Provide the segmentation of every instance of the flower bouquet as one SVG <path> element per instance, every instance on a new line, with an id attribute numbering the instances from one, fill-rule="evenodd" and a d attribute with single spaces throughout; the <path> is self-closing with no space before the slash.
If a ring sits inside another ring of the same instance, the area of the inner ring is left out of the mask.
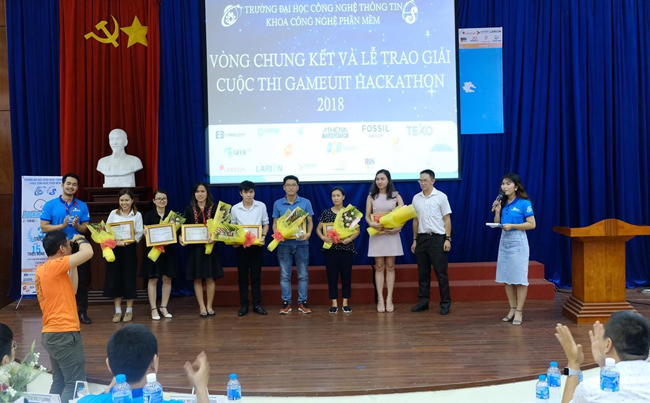
<path id="1" fill-rule="evenodd" d="M 273 251 L 277 246 L 287 238 L 296 234 L 299 230 L 301 225 L 308 215 L 308 213 L 298 207 L 292 211 L 288 208 L 283 216 L 278 219 L 277 224 L 277 230 L 274 231 L 273 238 L 274 239 L 267 247 L 268 251 Z"/>
<path id="2" fill-rule="evenodd" d="M 397 207 L 389 213 L 383 216 L 379 219 L 379 223 L 385 228 L 395 228 L 403 226 L 406 222 L 413 218 L 417 217 L 417 213 L 412 205 Z M 368 227 L 367 230 L 369 235 L 372 236 L 382 232 L 372 227 Z"/>
<path id="3" fill-rule="evenodd" d="M 88 224 L 87 227 L 91 234 L 91 238 L 95 242 L 101 246 L 103 256 L 107 262 L 111 262 L 115 261 L 115 256 L 113 250 L 116 246 L 115 236 L 109 226 L 108 228 L 103 220 L 99 223 Z"/>
<path id="4" fill-rule="evenodd" d="M 160 220 L 160 224 L 170 223 L 174 224 L 175 231 L 178 231 L 183 223 L 187 220 L 180 214 L 171 210 L 165 218 Z M 154 246 L 148 254 L 147 257 L 154 262 L 156 262 L 160 255 L 165 252 L 164 245 L 157 245 L 159 246 Z"/>
<path id="5" fill-rule="evenodd" d="M 334 222 L 333 229 L 327 231 L 326 236 L 331 239 L 335 244 L 340 242 L 340 241 L 353 235 L 358 231 L 358 225 L 363 215 L 354 205 L 348 205 L 347 207 L 338 211 Z M 326 249 L 331 249 L 332 243 L 324 243 L 323 248 Z"/>
<path id="6" fill-rule="evenodd" d="M 39 365 L 38 361 L 40 353 L 34 353 L 35 342 L 33 342 L 29 352 L 20 364 L 14 363 L 7 364 L 0 367 L 0 400 L 4 402 L 12 402 L 22 397 L 26 393 L 27 385 L 48 369 Z"/>
<path id="7" fill-rule="evenodd" d="M 207 220 L 206 224 L 208 228 L 209 235 L 211 240 L 216 240 L 217 233 L 218 229 L 224 224 L 228 224 L 230 220 L 230 215 L 231 205 L 221 201 L 219 201 L 214 218 Z M 214 247 L 214 243 L 207 243 L 205 246 L 205 254 L 211 254 Z"/>
<path id="8" fill-rule="evenodd" d="M 216 241 L 221 241 L 228 245 L 239 244 L 244 244 L 246 237 L 246 232 L 243 227 L 244 226 L 226 223 L 222 223 L 217 227 L 212 239 Z"/>

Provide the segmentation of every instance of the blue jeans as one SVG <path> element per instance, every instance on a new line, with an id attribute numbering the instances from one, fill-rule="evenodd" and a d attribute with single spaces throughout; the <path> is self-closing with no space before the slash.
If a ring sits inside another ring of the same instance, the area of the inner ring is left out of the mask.
<path id="1" fill-rule="evenodd" d="M 293 262 L 294 260 L 297 268 L 298 282 L 298 304 L 307 301 L 308 285 L 308 277 L 309 245 L 286 245 L 280 244 L 277 248 L 277 254 L 280 267 L 280 280 L 282 300 L 290 304 L 292 296 L 291 278 Z"/>

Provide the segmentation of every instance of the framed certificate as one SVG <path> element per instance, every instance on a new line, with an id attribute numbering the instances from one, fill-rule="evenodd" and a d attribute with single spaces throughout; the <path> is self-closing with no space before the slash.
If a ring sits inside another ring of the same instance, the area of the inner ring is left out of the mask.
<path id="1" fill-rule="evenodd" d="M 256 238 L 255 243 L 255 244 L 262 245 L 264 244 L 264 238 L 262 235 L 262 225 L 242 225 L 242 226 L 246 232 L 250 232 L 254 234 Z"/>
<path id="2" fill-rule="evenodd" d="M 207 226 L 202 224 L 183 224 L 182 227 L 182 236 L 185 244 L 203 244 L 208 243 L 209 239 L 209 234 Z"/>
<path id="3" fill-rule="evenodd" d="M 328 231 L 332 230 L 334 226 L 334 223 L 323 223 L 322 230 L 322 234 L 323 236 L 327 236 Z"/>
<path id="4" fill-rule="evenodd" d="M 299 234 L 302 230 L 302 234 L 306 234 L 307 230 L 307 228 L 306 217 L 301 224 L 297 233 Z M 293 236 L 286 238 L 288 239 L 292 239 L 294 240 L 298 238 L 296 235 L 293 235 Z"/>
<path id="5" fill-rule="evenodd" d="M 175 229 L 175 225 L 172 223 L 166 223 L 168 224 L 151 225 L 145 226 L 146 231 L 145 234 L 146 242 L 146 246 L 150 247 L 153 246 L 165 245 L 177 243 L 177 238 Z"/>
<path id="6" fill-rule="evenodd" d="M 120 242 L 135 242 L 135 236 L 134 225 L 133 221 L 125 221 L 123 222 L 116 222 L 107 224 L 111 228 L 113 232 L 115 237 L 115 241 Z"/>

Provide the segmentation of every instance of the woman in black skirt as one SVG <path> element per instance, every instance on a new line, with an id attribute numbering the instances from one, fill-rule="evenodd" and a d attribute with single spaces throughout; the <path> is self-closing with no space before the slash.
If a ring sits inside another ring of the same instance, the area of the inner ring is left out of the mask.
<path id="1" fill-rule="evenodd" d="M 146 257 L 152 248 L 147 248 L 142 263 L 141 276 L 148 280 L 148 295 L 151 308 L 151 316 L 153 320 L 160 320 L 161 315 L 166 318 L 171 318 L 172 316 L 167 309 L 172 286 L 172 278 L 176 277 L 177 273 L 177 264 L 174 245 L 166 245 L 163 251 L 155 262 Z M 153 198 L 155 208 L 144 215 L 143 220 L 145 226 L 150 225 L 157 225 L 167 216 L 170 210 L 167 208 L 168 202 L 168 196 L 165 190 L 155 190 Z M 162 292 L 160 309 L 157 308 L 157 292 L 158 282 L 162 277 Z"/>
<path id="2" fill-rule="evenodd" d="M 190 244 L 186 246 L 187 248 L 187 279 L 193 281 L 195 293 L 200 310 L 200 316 L 204 318 L 210 316 L 214 316 L 213 303 L 215 291 L 215 280 L 224 276 L 224 274 L 219 255 L 218 248 L 214 248 L 211 254 L 205 254 L 205 244 Z M 186 219 L 185 224 L 206 224 L 208 220 L 214 217 L 217 207 L 213 201 L 212 196 L 206 183 L 200 182 L 194 187 L 190 204 L 185 210 L 184 215 Z M 203 295 L 203 280 L 206 284 L 206 301 L 204 304 Z M 180 243 L 185 246 L 182 238 Z"/>
<path id="3" fill-rule="evenodd" d="M 132 221 L 134 225 L 135 241 L 125 242 L 118 241 L 114 250 L 115 258 L 114 262 L 107 262 L 106 267 L 104 296 L 114 299 L 115 312 L 113 318 L 113 323 L 118 323 L 122 318 L 121 301 L 126 298 L 127 306 L 123 321 L 130 322 L 133 317 L 133 302 L 137 295 L 137 263 L 136 244 L 143 236 L 143 220 L 134 203 L 135 198 L 133 192 L 129 189 L 124 189 L 119 192 L 118 197 L 120 209 L 112 210 L 106 222 L 108 224 L 119 222 Z"/>

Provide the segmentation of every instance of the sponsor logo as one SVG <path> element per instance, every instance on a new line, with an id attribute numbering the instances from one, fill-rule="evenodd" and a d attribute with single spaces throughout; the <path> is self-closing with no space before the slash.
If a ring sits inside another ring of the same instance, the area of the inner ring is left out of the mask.
<path id="1" fill-rule="evenodd" d="M 407 130 L 407 134 L 410 136 L 429 136 L 433 135 L 433 127 L 429 125 L 423 125 L 419 124 L 421 125 L 410 125 L 406 126 Z"/>
<path id="2" fill-rule="evenodd" d="M 245 168 L 243 167 L 238 167 L 224 166 L 222 163 L 219 167 L 219 170 L 225 173 L 243 173 L 245 172 Z"/>
<path id="3" fill-rule="evenodd" d="M 361 127 L 361 131 L 367 133 L 389 133 L 390 131 L 389 126 L 385 124 L 370 124 L 368 125 L 362 125 Z"/>
<path id="4" fill-rule="evenodd" d="M 268 135 L 273 135 L 278 134 L 280 133 L 280 129 L 276 127 L 271 127 L 273 128 L 259 128 L 258 131 L 258 136 L 263 137 L 261 136 Z"/>
<path id="5" fill-rule="evenodd" d="M 531 213 L 533 210 L 532 211 L 532 206 L 528 206 L 526 210 L 527 213 Z"/>
<path id="6" fill-rule="evenodd" d="M 308 170 L 312 170 L 316 168 L 318 164 L 314 163 L 306 163 L 304 164 L 300 164 L 298 165 L 299 171 Z"/>
<path id="7" fill-rule="evenodd" d="M 329 154 L 333 154 L 333 155 L 341 152 L 343 147 L 343 143 L 334 141 L 335 142 L 329 142 L 327 146 L 326 152 Z"/>
<path id="8" fill-rule="evenodd" d="M 216 139 L 223 139 L 224 137 L 224 132 L 222 131 L 216 131 L 215 136 L 216 134 Z"/>
<path id="9" fill-rule="evenodd" d="M 236 22 L 242 13 L 242 6 L 238 5 L 229 5 L 224 8 L 224 10 L 222 18 L 221 23 L 223 27 L 229 27 L 236 23 Z"/>
<path id="10" fill-rule="evenodd" d="M 323 130 L 322 134 L 322 138 L 331 139 L 344 138 L 348 138 L 349 134 L 346 128 L 344 127 L 328 127 Z"/>
<path id="11" fill-rule="evenodd" d="M 256 166 L 256 172 L 261 173 L 276 173 L 283 172 L 283 165 L 279 165 L 277 164 L 273 165 L 269 164 L 270 165 L 260 165 Z"/>
<path id="12" fill-rule="evenodd" d="M 231 158 L 234 156 L 249 156 L 247 155 L 251 152 L 251 148 L 245 149 L 236 149 L 229 147 L 228 147 L 224 149 L 225 154 L 229 157 L 227 158 Z"/>
<path id="13" fill-rule="evenodd" d="M 241 138 L 245 136 L 245 133 L 241 132 L 237 133 L 238 132 L 232 132 L 216 131 L 215 134 L 216 139 L 233 138 Z"/>
<path id="14" fill-rule="evenodd" d="M 371 167 L 375 165 L 375 159 L 373 158 L 365 158 L 364 161 L 365 165 L 365 169 L 367 170 L 371 168 Z"/>
<path id="15" fill-rule="evenodd" d="M 288 157 L 292 155 L 293 151 L 293 146 L 292 144 L 288 144 L 284 149 L 284 150 L 285 157 Z"/>
<path id="16" fill-rule="evenodd" d="M 516 212 L 520 212 L 521 210 L 517 207 L 512 207 L 512 208 L 511 210 Z"/>

